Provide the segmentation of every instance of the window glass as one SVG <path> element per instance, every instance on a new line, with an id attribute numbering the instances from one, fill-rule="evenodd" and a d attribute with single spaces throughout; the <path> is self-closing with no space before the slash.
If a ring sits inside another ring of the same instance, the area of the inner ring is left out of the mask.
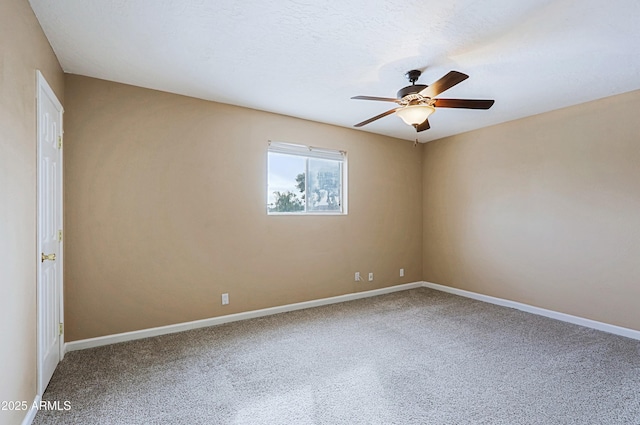
<path id="1" fill-rule="evenodd" d="M 305 179 L 306 159 L 303 157 L 269 152 L 268 165 L 269 172 L 268 193 L 268 206 L 269 212 L 295 212 L 304 211 L 305 191 Z"/>
<path id="2" fill-rule="evenodd" d="M 308 213 L 317 214 L 338 214 L 345 213 L 344 202 L 344 194 L 345 152 L 278 142 L 270 142 L 268 153 L 268 171 L 267 210 L 269 214 L 304 214 Z"/>
<path id="3" fill-rule="evenodd" d="M 307 209 L 309 211 L 326 211 L 341 212 L 341 186 L 342 162 L 336 161 L 308 158 Z"/>

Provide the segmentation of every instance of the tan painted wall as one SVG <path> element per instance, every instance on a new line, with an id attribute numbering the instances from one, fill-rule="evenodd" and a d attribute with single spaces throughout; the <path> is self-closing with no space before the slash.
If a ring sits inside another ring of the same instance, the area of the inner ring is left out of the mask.
<path id="1" fill-rule="evenodd" d="M 0 400 L 27 401 L 30 405 L 36 394 L 36 267 L 37 263 L 36 242 L 36 69 L 40 69 L 62 102 L 64 77 L 58 62 L 27 1 L 21 0 L 1 0 L 0 5 L 0 292 Z M 0 411 L 0 424 L 19 424 L 25 415 L 25 411 Z"/>
<path id="2" fill-rule="evenodd" d="M 66 336 L 68 341 L 212 317 L 421 280 L 422 149 L 408 142 L 318 123 L 79 76 L 67 75 L 65 115 Z M 266 152 L 268 139 L 348 150 L 349 214 L 345 216 L 266 216 Z M 374 283 L 354 283 L 354 271 L 376 273 Z M 232 303 L 222 308 L 219 295 L 228 291 Z M 405 278 L 398 277 L 400 267 L 406 268 Z"/>
<path id="3" fill-rule="evenodd" d="M 424 280 L 525 303 L 612 324 L 640 330 L 640 144 L 640 90 L 428 143 L 424 151 L 424 221 Z"/>

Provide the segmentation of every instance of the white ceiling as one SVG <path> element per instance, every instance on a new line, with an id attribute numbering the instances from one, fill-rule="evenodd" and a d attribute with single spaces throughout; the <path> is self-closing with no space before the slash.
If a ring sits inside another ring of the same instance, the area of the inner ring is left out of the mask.
<path id="1" fill-rule="evenodd" d="M 471 77 L 438 97 L 496 99 L 494 107 L 487 111 L 451 109 L 438 109 L 430 119 L 431 129 L 418 134 L 419 141 L 423 142 L 640 88 L 640 0 L 561 0 L 388 0 L 376 2 L 361 0 L 247 0 L 243 1 L 221 0 L 29 0 L 65 72 L 89 76 L 348 127 L 396 106 L 390 103 L 349 99 L 356 95 L 394 97 L 397 90 L 409 84 L 403 74 L 412 68 L 424 71 L 418 83 L 430 84 L 452 69 Z M 362 130 L 415 141 L 416 131 L 392 114 L 362 128 Z"/>

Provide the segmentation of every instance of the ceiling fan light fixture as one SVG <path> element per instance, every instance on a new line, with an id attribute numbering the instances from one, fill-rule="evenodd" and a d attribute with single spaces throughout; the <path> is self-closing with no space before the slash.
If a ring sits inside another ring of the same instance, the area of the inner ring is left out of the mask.
<path id="1" fill-rule="evenodd" d="M 407 124 L 412 126 L 416 126 L 424 122 L 435 111 L 435 107 L 427 104 L 423 104 L 419 105 L 409 105 L 399 109 L 394 113 L 398 116 Z"/>

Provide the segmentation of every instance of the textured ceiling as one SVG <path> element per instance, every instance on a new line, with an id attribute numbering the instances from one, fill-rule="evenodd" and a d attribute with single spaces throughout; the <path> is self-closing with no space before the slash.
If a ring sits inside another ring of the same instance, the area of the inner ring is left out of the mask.
<path id="1" fill-rule="evenodd" d="M 465 73 L 471 77 L 440 96 L 451 98 L 489 98 L 497 101 L 489 111 L 438 109 L 430 119 L 431 129 L 418 134 L 419 141 L 423 142 L 640 88 L 640 0 L 561 0 L 387 0 L 381 3 L 362 0 L 248 0 L 244 1 L 168 0 L 29 0 L 65 72 L 89 76 L 348 127 L 393 107 L 392 103 L 351 100 L 354 95 L 394 97 L 397 90 L 408 84 L 403 74 L 412 68 L 424 71 L 418 83 L 430 84 L 452 69 Z M 409 140 L 416 139 L 416 131 L 392 114 L 360 129 Z"/>

